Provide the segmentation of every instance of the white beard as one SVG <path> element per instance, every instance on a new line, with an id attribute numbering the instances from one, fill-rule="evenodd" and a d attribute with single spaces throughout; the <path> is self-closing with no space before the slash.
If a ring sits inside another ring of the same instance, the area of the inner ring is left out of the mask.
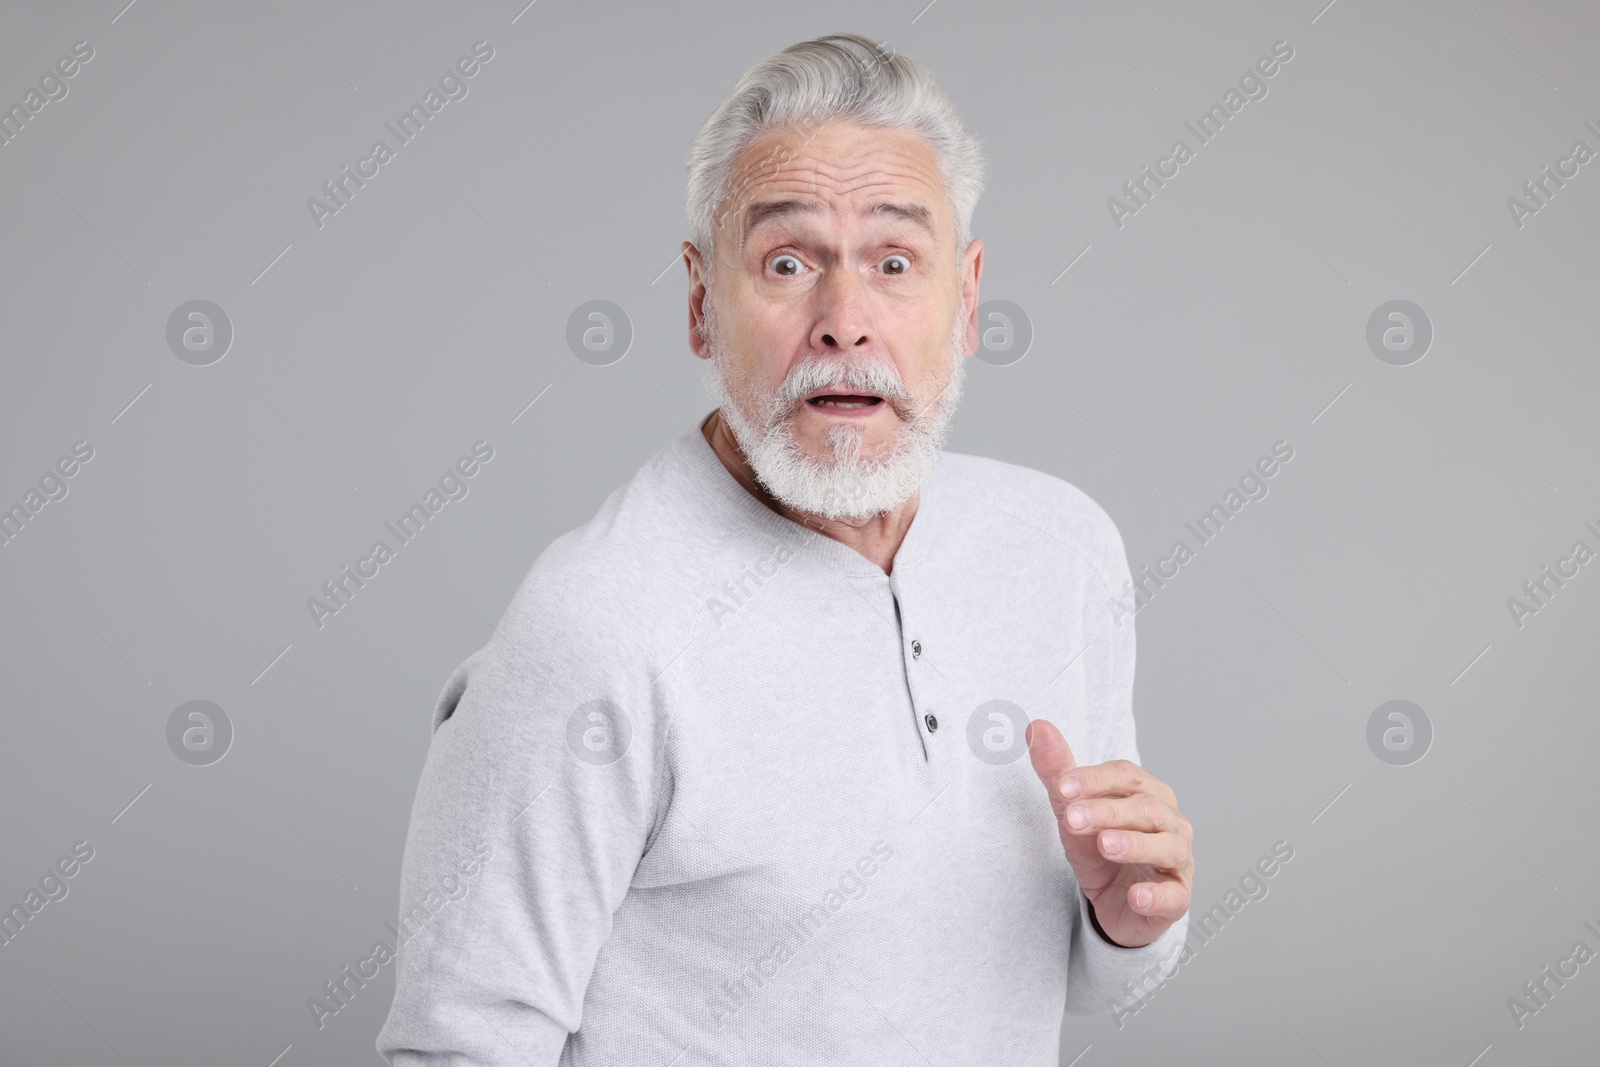
<path id="1" fill-rule="evenodd" d="M 947 350 L 948 371 L 944 388 L 932 397 L 920 398 L 911 393 L 895 369 L 885 361 L 812 357 L 794 366 L 775 392 L 765 395 L 737 370 L 725 376 L 725 352 L 718 334 L 711 299 L 704 301 L 704 335 L 712 356 L 704 381 L 759 482 L 778 500 L 796 510 L 831 520 L 860 522 L 891 511 L 912 497 L 937 459 L 948 434 L 964 383 L 965 307 L 955 320 Z M 841 387 L 878 395 L 893 407 L 903 425 L 893 442 L 877 457 L 862 457 L 864 429 L 843 422 L 830 427 L 827 437 L 833 462 L 819 462 L 808 455 L 794 434 L 789 418 L 816 389 Z M 746 404 L 756 411 L 753 417 L 747 414 Z"/>

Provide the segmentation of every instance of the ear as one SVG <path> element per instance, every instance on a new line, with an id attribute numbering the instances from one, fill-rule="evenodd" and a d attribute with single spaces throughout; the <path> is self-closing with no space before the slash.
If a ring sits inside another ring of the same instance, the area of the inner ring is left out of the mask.
<path id="1" fill-rule="evenodd" d="M 978 318 L 978 309 L 980 297 L 980 282 L 983 265 L 984 246 L 981 240 L 973 239 L 963 256 L 961 268 L 961 285 L 963 304 L 967 314 L 967 334 L 965 354 L 970 357 L 978 348 L 980 338 Z"/>
<path id="2" fill-rule="evenodd" d="M 692 243 L 685 241 L 682 246 L 682 254 L 688 273 L 689 345 L 698 358 L 709 359 L 712 354 L 703 333 L 704 305 L 708 290 L 705 268 L 700 252 Z"/>

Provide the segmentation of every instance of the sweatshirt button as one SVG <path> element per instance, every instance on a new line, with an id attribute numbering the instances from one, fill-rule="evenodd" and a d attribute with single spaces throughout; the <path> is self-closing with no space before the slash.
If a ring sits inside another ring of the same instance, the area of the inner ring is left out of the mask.
<path id="1" fill-rule="evenodd" d="M 913 658 L 920 658 L 922 647 L 919 640 L 913 640 L 911 646 Z"/>
<path id="2" fill-rule="evenodd" d="M 925 723 L 930 733 L 935 732 L 938 728 L 938 721 L 935 715 L 930 713 L 925 715 Z"/>

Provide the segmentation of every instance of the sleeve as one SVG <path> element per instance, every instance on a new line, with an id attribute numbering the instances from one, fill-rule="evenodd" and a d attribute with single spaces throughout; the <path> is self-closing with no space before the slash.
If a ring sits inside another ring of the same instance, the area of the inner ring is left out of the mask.
<path id="1" fill-rule="evenodd" d="M 1069 952 L 1066 1010 L 1075 1015 L 1114 1014 L 1120 1017 L 1176 972 L 1187 935 L 1189 916 L 1187 912 L 1152 943 L 1131 949 L 1107 941 L 1095 928 L 1087 898 L 1079 887 Z M 1132 704 L 1136 646 L 1133 612 L 1116 606 L 1132 604 L 1131 574 L 1120 535 L 1110 517 L 1105 515 L 1100 536 L 1104 565 L 1099 572 L 1110 587 L 1090 596 L 1084 606 L 1086 633 L 1109 652 L 1109 681 L 1099 720 L 1090 737 L 1099 744 L 1088 762 L 1104 762 L 1120 758 L 1139 763 Z"/>
<path id="2" fill-rule="evenodd" d="M 603 628 L 616 613 L 562 607 L 594 600 L 544 589 L 531 573 L 490 642 L 455 669 L 436 703 L 434 730 L 412 811 L 402 865 L 395 998 L 376 1043 L 379 1054 L 395 1067 L 460 1067 L 494 1064 L 556 1065 L 569 1035 L 578 1029 L 589 978 L 651 834 L 658 794 L 654 694 L 640 644 Z"/>

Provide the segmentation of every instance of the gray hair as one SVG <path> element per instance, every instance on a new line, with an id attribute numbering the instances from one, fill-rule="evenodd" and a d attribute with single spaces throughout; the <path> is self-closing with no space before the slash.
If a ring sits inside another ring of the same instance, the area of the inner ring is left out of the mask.
<path id="1" fill-rule="evenodd" d="M 775 129 L 801 129 L 836 118 L 867 127 L 894 129 L 921 135 L 936 155 L 956 229 L 957 259 L 971 241 L 971 217 L 984 185 L 984 164 L 979 141 L 965 129 L 952 103 L 926 66 L 855 34 L 839 33 L 795 44 L 751 67 L 703 126 L 694 141 L 687 164 L 687 211 L 691 241 L 700 252 L 708 278 L 711 270 L 718 213 L 735 192 L 730 186 L 734 162 L 746 147 Z"/>

